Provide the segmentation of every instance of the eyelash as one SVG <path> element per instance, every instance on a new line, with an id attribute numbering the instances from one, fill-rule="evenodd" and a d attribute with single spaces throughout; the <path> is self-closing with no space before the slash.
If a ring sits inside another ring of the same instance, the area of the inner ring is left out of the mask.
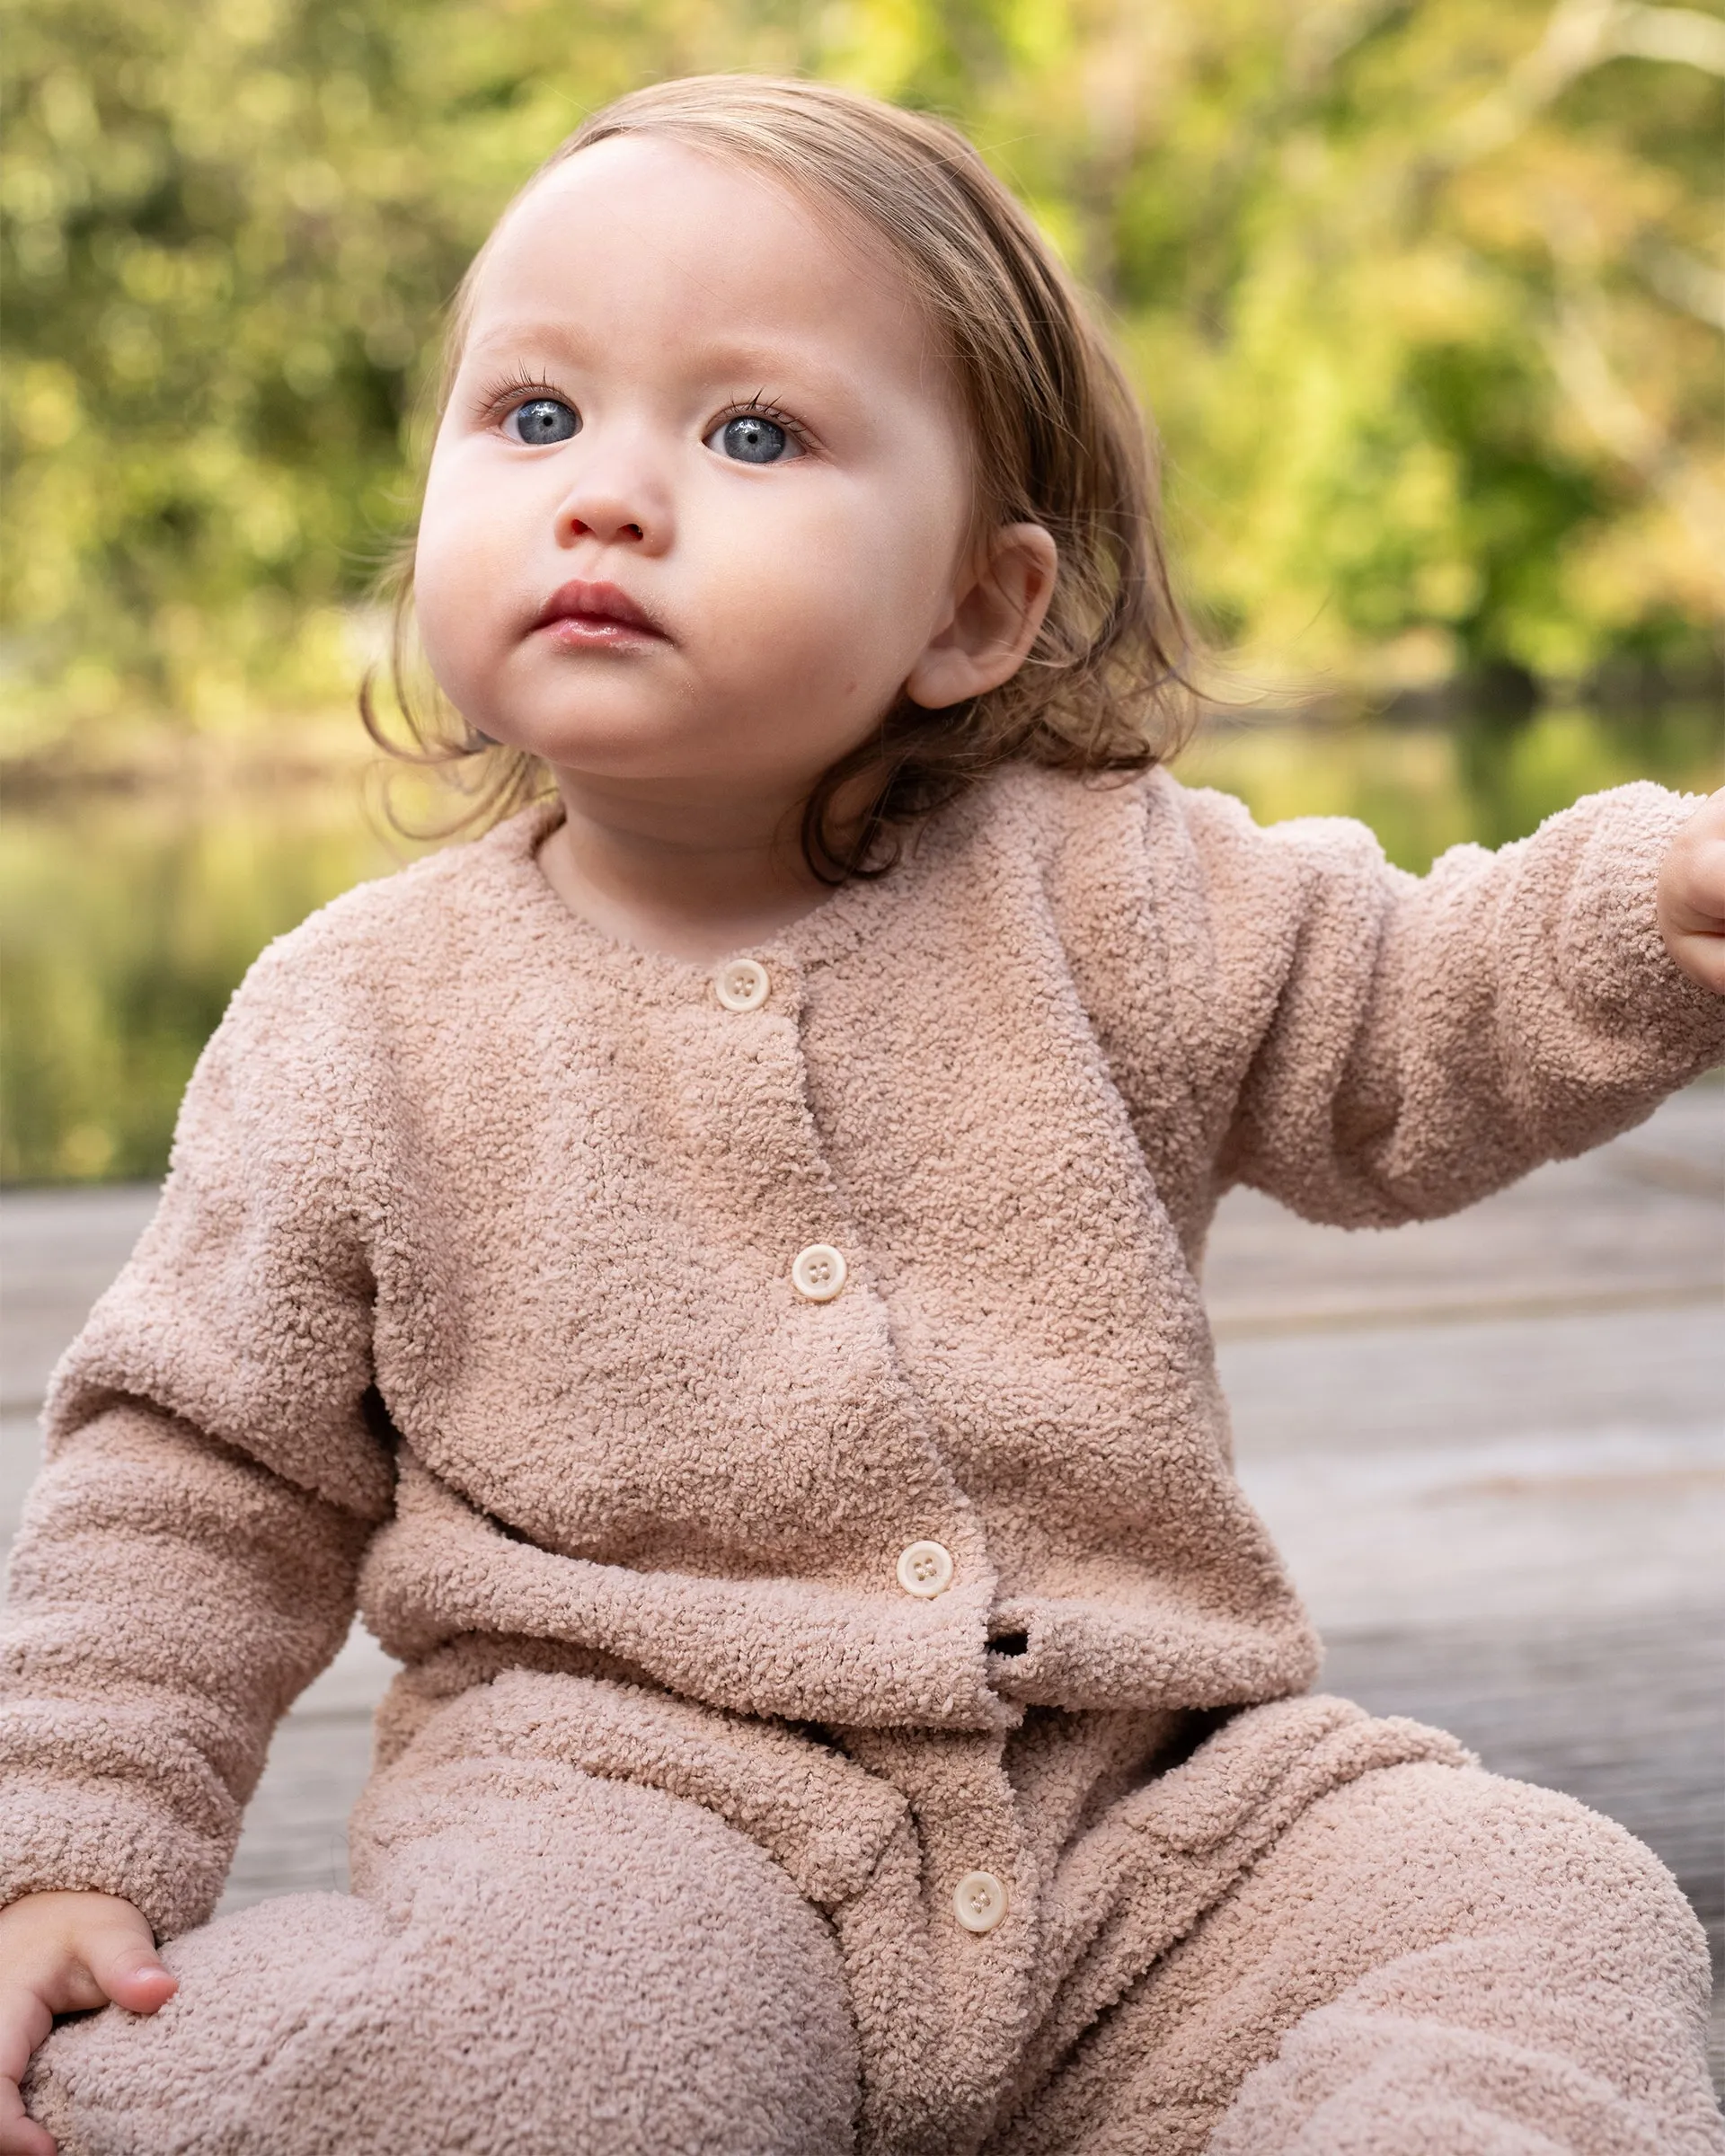
<path id="1" fill-rule="evenodd" d="M 569 402 L 561 393 L 541 379 L 521 371 L 496 382 L 482 395 L 479 405 L 480 417 L 488 424 L 499 424 L 510 411 L 536 398 L 553 399 L 561 402 Z"/>
<path id="2" fill-rule="evenodd" d="M 708 429 L 709 433 L 739 417 L 761 417 L 780 427 L 805 454 L 812 453 L 814 446 L 812 438 L 803 425 L 763 393 L 752 398 L 733 402 L 714 415 Z"/>
<path id="3" fill-rule="evenodd" d="M 538 397 L 569 404 L 570 399 L 540 378 L 521 371 L 494 383 L 481 397 L 479 411 L 486 424 L 498 425 L 513 411 Z M 707 430 L 708 434 L 736 418 L 746 416 L 763 418 L 782 428 L 806 454 L 815 446 L 806 428 L 764 393 L 756 397 L 734 401 L 714 414 Z"/>

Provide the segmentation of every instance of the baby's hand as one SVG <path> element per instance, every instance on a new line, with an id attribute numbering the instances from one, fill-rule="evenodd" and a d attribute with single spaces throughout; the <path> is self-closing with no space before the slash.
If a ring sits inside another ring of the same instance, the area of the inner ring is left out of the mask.
<path id="1" fill-rule="evenodd" d="M 177 1989 L 176 1980 L 156 1957 L 152 1930 L 140 1912 L 128 1901 L 91 1892 L 56 1892 L 28 1895 L 0 1911 L 0 2156 L 55 2156 L 56 2143 L 44 2128 L 25 2117 L 19 2087 L 32 2052 L 48 2037 L 55 2014 L 97 2008 L 111 2001 L 137 2014 L 154 2013 Z"/>
<path id="2" fill-rule="evenodd" d="M 1662 867 L 1658 888 L 1657 915 L 1661 934 L 1674 961 L 1687 975 L 1716 993 L 1725 994 L 1725 788 L 1704 801 L 1673 839 Z"/>

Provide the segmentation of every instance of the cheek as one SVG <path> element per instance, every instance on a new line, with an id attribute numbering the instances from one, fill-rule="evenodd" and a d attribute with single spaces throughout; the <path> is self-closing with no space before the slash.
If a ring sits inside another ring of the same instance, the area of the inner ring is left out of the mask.
<path id="1" fill-rule="evenodd" d="M 413 589 L 414 616 L 419 643 L 438 685 L 458 705 L 467 700 L 473 663 L 470 620 L 453 597 L 457 588 L 447 557 L 435 543 L 421 543 L 416 551 Z"/>
<path id="2" fill-rule="evenodd" d="M 701 550 L 713 565 L 714 624 L 728 650 L 779 667 L 862 674 L 896 687 L 936 624 L 950 579 L 960 511 L 940 499 L 862 483 L 812 487 L 788 505 L 760 497 L 718 509 L 711 543 Z"/>
<path id="3" fill-rule="evenodd" d="M 836 580 L 830 599 L 842 617 L 854 617 L 859 633 L 890 646 L 900 661 L 899 678 L 942 622 L 951 599 L 954 572 L 969 514 L 969 495 L 938 440 L 920 441 L 921 455 L 910 455 L 856 482 L 843 503 L 843 576 Z"/>
<path id="4" fill-rule="evenodd" d="M 427 487 L 414 555 L 414 596 L 420 640 L 435 675 L 448 694 L 458 694 L 491 639 L 495 626 L 488 618 L 484 595 L 499 588 L 499 579 L 484 572 L 497 553 L 486 490 L 453 473 L 434 468 Z"/>

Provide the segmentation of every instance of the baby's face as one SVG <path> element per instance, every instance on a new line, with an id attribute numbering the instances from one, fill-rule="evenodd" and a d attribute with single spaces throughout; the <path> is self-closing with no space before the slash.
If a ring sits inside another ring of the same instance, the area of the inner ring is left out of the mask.
<path id="1" fill-rule="evenodd" d="M 417 552 L 416 592 L 421 633 L 434 672 L 456 707 L 482 732 L 594 779 L 796 791 L 874 727 L 949 614 L 968 550 L 971 485 L 966 427 L 904 278 L 882 244 L 845 231 L 788 190 L 743 167 L 660 140 L 624 137 L 581 152 L 547 176 L 509 216 L 482 271 L 466 348 L 433 455 Z"/>

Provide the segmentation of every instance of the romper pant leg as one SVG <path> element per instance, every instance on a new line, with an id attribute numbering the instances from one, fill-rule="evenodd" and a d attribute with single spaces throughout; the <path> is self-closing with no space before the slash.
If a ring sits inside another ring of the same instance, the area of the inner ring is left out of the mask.
<path id="1" fill-rule="evenodd" d="M 1191 1931 L 1085 2033 L 1054 2081 L 988 2143 L 989 2156 L 1717 2156 L 1725 2138 L 1704 2066 L 1706 1956 L 1702 1930 L 1659 1860 L 1622 1830 L 1562 1796 L 1471 1770 L 1420 1762 L 1374 1771 L 1315 1800 Z"/>
<path id="2" fill-rule="evenodd" d="M 304 1895 L 260 1904 L 183 1935 L 164 1950 L 181 1990 L 156 2017 L 133 2018 L 114 2008 L 60 2026 L 39 2054 L 29 2103 L 68 2156 L 425 2156 L 467 2150 L 489 2156 L 832 2156 L 852 2146 L 859 2070 L 843 1974 L 831 1928 L 758 1845 L 698 1805 L 628 1783 L 594 1779 L 558 1762 L 465 1759 L 398 1782 L 370 1805 L 352 1895 Z"/>

